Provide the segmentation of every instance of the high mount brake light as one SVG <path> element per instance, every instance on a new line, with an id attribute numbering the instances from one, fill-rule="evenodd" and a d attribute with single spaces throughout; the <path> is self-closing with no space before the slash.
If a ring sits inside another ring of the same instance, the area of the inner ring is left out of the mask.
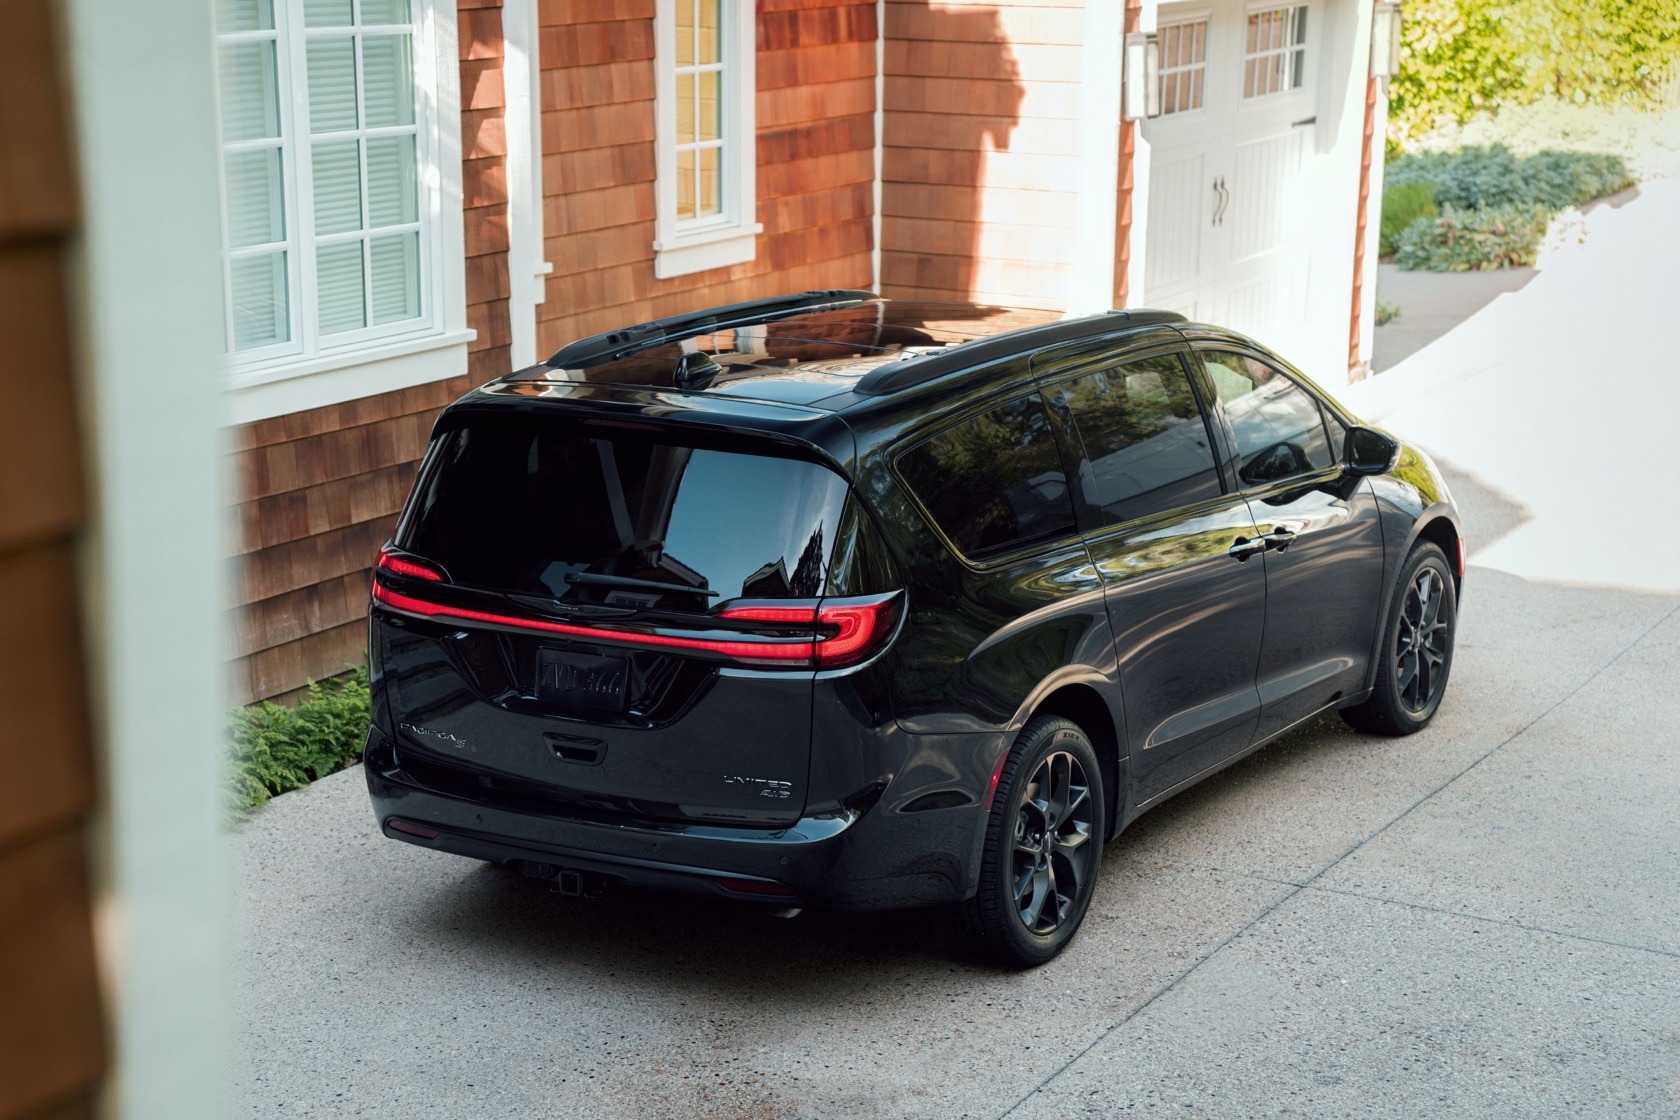
<path id="1" fill-rule="evenodd" d="M 379 554 L 376 564 L 376 569 L 389 572 L 395 575 L 432 581 L 442 582 L 443 577 L 438 571 L 395 555 L 383 548 Z"/>
<path id="2" fill-rule="evenodd" d="M 704 638 L 606 628 L 503 614 L 432 602 L 386 588 L 376 577 L 372 589 L 372 600 L 383 606 L 424 617 L 478 622 L 587 639 L 669 649 L 712 653 L 755 666 L 829 669 L 858 661 L 875 651 L 890 634 L 897 595 L 864 600 L 848 600 L 824 606 L 763 606 L 727 608 L 716 615 L 719 619 L 762 622 L 774 627 L 799 627 L 803 632 L 784 637 L 745 635 L 737 639 Z M 387 563 L 397 558 L 382 554 L 379 569 L 402 575 L 410 574 Z M 833 627 L 833 634 L 811 633 Z M 434 573 L 419 578 L 439 579 Z"/>

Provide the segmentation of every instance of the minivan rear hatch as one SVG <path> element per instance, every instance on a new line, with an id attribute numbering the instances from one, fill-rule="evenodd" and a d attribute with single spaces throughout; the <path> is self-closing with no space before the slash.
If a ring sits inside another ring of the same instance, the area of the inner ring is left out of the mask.
<path id="1" fill-rule="evenodd" d="M 827 566 L 849 501 L 847 481 L 828 465 L 767 440 L 649 422 L 589 417 L 555 407 L 528 411 L 477 409 L 444 416 L 398 529 L 376 572 L 374 650 L 404 765 L 479 799 L 664 820 L 778 826 L 795 822 L 805 805 L 814 674 L 846 627 L 823 612 Z"/>

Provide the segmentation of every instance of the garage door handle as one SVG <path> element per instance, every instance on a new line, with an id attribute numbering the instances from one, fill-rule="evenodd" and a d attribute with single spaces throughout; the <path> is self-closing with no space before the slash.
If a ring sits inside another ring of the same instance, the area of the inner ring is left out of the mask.
<path id="1" fill-rule="evenodd" d="M 1251 539 L 1239 536 L 1227 551 L 1230 556 L 1243 563 L 1252 555 L 1265 551 L 1268 547 L 1264 537 Z"/>
<path id="2" fill-rule="evenodd" d="M 1212 218 L 1212 225 L 1217 226 L 1222 224 L 1222 219 L 1229 200 L 1229 196 L 1221 175 L 1214 180 L 1213 187 L 1216 197 L 1215 209 Z"/>

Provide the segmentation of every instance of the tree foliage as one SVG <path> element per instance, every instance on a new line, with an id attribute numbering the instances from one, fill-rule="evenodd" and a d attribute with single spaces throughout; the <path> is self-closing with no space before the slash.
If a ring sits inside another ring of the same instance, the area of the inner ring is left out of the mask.
<path id="1" fill-rule="evenodd" d="M 1392 145 L 1409 146 L 1444 117 L 1461 124 L 1480 110 L 1494 111 L 1505 105 L 1526 105 L 1548 96 L 1573 103 L 1657 105 L 1680 73 L 1680 4 L 1672 0 L 1408 0 L 1404 8 L 1400 72 L 1390 85 L 1389 139 Z"/>

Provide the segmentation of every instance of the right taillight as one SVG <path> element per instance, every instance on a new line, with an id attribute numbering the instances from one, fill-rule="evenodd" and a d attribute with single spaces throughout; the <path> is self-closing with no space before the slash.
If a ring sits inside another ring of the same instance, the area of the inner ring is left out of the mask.
<path id="1" fill-rule="evenodd" d="M 765 622 L 779 626 L 816 627 L 820 630 L 812 646 L 812 663 L 819 669 L 837 668 L 864 660 L 876 653 L 891 636 L 901 595 L 893 593 L 887 595 L 825 600 L 818 606 L 757 606 L 724 608 L 718 617 Z"/>

